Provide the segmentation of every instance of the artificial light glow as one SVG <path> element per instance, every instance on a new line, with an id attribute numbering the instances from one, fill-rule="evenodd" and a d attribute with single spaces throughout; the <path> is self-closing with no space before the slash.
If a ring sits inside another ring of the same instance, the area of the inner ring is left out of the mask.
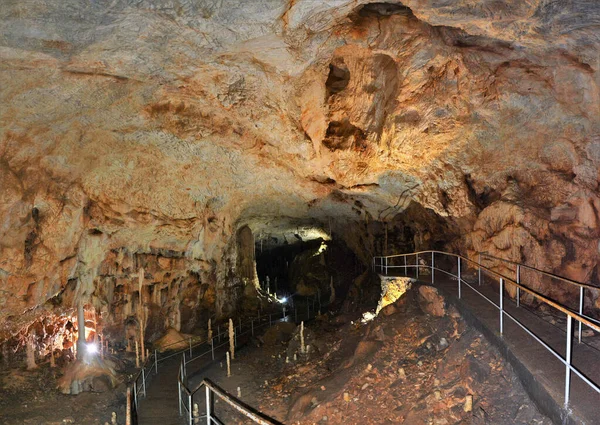
<path id="1" fill-rule="evenodd" d="M 372 312 L 364 312 L 362 316 L 361 323 L 365 324 L 371 321 L 378 315 Z"/>
<path id="2" fill-rule="evenodd" d="M 322 242 L 319 248 L 318 253 L 319 254 L 323 252 L 327 249 L 327 244 L 324 242 Z"/>
<path id="3" fill-rule="evenodd" d="M 282 297 L 279 301 L 281 302 L 280 303 L 284 304 L 288 302 L 286 301 L 288 301 L 286 297 L 283 298 Z"/>
<path id="4" fill-rule="evenodd" d="M 93 354 L 97 353 L 98 352 L 98 348 L 96 344 L 94 343 L 88 343 L 90 344 L 86 344 L 86 349 L 88 353 Z"/>
<path id="5" fill-rule="evenodd" d="M 318 250 L 314 255 L 313 253 L 313 257 L 317 256 L 324 252 L 327 248 L 327 244 L 323 241 L 320 246 Z"/>

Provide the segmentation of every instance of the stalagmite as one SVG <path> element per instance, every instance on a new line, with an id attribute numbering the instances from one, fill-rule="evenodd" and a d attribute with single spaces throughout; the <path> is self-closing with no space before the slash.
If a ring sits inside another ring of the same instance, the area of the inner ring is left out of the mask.
<path id="1" fill-rule="evenodd" d="M 143 266 L 138 272 L 138 279 L 139 301 L 137 309 L 137 315 L 139 326 L 139 336 L 141 351 L 141 359 L 142 363 L 145 362 L 146 357 L 145 348 L 145 329 L 147 324 L 148 316 L 148 310 L 144 303 L 143 290 L 143 284 L 145 273 Z"/>
<path id="2" fill-rule="evenodd" d="M 137 339 L 136 339 L 135 343 L 135 347 L 136 363 L 136 367 L 139 368 L 140 366 L 139 349 L 139 345 Z"/>
<path id="3" fill-rule="evenodd" d="M 241 398 L 241 389 L 238 385 L 237 390 L 237 397 L 240 398 Z"/>
<path id="4" fill-rule="evenodd" d="M 2 345 L 2 353 L 3 361 L 5 366 L 8 367 L 9 363 L 8 350 L 8 346 L 6 342 L 3 344 Z"/>
<path id="5" fill-rule="evenodd" d="M 235 359 L 235 339 L 234 328 L 232 319 L 229 319 L 229 342 L 230 346 L 231 358 L 232 360 Z"/>
<path id="6" fill-rule="evenodd" d="M 335 288 L 333 282 L 333 276 L 331 276 L 330 279 L 330 296 L 329 303 L 332 304 L 335 302 L 336 295 L 335 292 Z"/>
<path id="7" fill-rule="evenodd" d="M 199 405 L 196 403 L 194 403 L 193 412 L 193 420 L 195 424 L 200 422 L 200 418 Z"/>
<path id="8" fill-rule="evenodd" d="M 118 424 L 117 420 L 117 416 L 115 412 L 112 412 L 111 417 L 111 423 L 112 425 L 116 425 Z"/>
<path id="9" fill-rule="evenodd" d="M 85 326 L 84 307 L 83 303 L 79 301 L 77 308 L 77 322 L 78 328 L 77 351 L 77 358 L 82 360 L 85 353 Z"/>
<path id="10" fill-rule="evenodd" d="M 54 349 L 51 345 L 50 352 L 50 367 L 52 368 L 56 367 L 54 353 Z"/>
<path id="11" fill-rule="evenodd" d="M 27 370 L 31 370 L 37 368 L 37 365 L 35 361 L 35 334 L 30 334 L 27 340 L 26 351 Z"/>
<path id="12" fill-rule="evenodd" d="M 304 323 L 302 320 L 300 327 L 300 349 L 301 353 L 305 354 L 305 350 L 304 331 Z"/>
<path id="13" fill-rule="evenodd" d="M 231 376 L 230 361 L 230 354 L 228 351 L 226 354 L 227 373 L 227 377 L 229 377 Z"/>
<path id="14" fill-rule="evenodd" d="M 465 412 L 470 412 L 472 411 L 473 401 L 473 396 L 471 395 L 467 395 L 465 400 L 464 409 Z"/>

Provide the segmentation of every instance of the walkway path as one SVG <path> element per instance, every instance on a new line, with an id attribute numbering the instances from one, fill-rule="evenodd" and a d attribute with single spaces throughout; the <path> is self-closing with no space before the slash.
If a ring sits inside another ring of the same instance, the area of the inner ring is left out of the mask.
<path id="1" fill-rule="evenodd" d="M 185 418 L 179 416 L 178 399 L 178 375 L 183 353 L 164 361 L 158 365 L 158 375 L 153 375 L 147 384 L 147 396 L 140 399 L 137 415 L 137 425 L 181 425 L 186 423 Z M 187 359 L 198 357 L 203 353 L 209 353 L 186 364 L 188 381 L 187 385 L 191 390 L 202 381 L 206 369 L 224 361 L 228 347 L 224 338 L 219 342 L 215 336 L 214 362 L 210 353 L 212 347 L 208 344 L 203 344 L 193 348 L 191 357 L 187 349 L 185 353 Z M 283 320 L 305 320 L 314 315 L 314 308 L 310 309 L 299 307 L 295 315 L 293 309 L 288 310 L 286 319 L 274 319 L 278 313 L 273 314 L 273 319 L 266 320 L 260 326 L 256 323 L 255 328 L 257 335 L 263 333 L 271 325 Z M 251 336 L 249 331 L 237 338 L 236 352 L 241 350 L 249 343 Z M 204 390 L 195 395 L 194 400 L 199 404 L 200 412 L 204 412 Z M 269 316 L 263 316 L 264 321 Z M 215 348 L 219 345 L 223 345 L 219 348 Z"/>
<path id="2" fill-rule="evenodd" d="M 500 336 L 499 325 L 499 310 L 463 283 L 460 300 L 458 296 L 458 280 L 439 271 L 435 271 L 433 286 L 442 290 L 470 324 L 479 328 L 500 350 L 509 360 L 519 375 L 532 398 L 538 402 L 540 410 L 559 424 L 600 424 L 600 395 L 573 373 L 571 375 L 571 392 L 568 418 L 564 408 L 565 376 L 566 372 L 564 364 L 554 356 L 530 335 L 505 315 L 504 322 L 504 333 Z M 515 301 L 504 295 L 504 309 L 524 324 L 540 338 L 563 357 L 566 351 L 566 326 L 561 326 L 560 322 L 553 324 L 546 321 L 527 308 L 517 307 Z M 573 325 L 573 365 L 595 383 L 600 383 L 600 351 L 585 343 L 578 343 L 576 336 L 577 326 Z M 463 278 L 479 291 L 495 303 L 499 304 L 499 295 L 498 286 L 484 279 L 482 285 L 478 287 L 476 274 L 463 273 Z M 431 284 L 431 270 L 427 268 L 427 275 L 419 277 L 421 282 Z"/>

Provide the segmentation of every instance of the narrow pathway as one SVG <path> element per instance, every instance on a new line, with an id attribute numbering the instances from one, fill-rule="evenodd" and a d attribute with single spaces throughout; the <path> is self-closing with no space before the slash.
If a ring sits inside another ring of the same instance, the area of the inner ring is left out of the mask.
<path id="1" fill-rule="evenodd" d="M 571 372 L 570 419 L 564 422 L 565 365 L 511 319 L 505 316 L 503 336 L 499 332 L 500 311 L 463 282 L 461 289 L 461 299 L 458 298 L 458 280 L 439 271 L 435 271 L 433 286 L 440 288 L 459 309 L 467 321 L 485 334 L 487 338 L 494 342 L 515 368 L 528 391 L 543 407 L 542 411 L 550 417 L 556 418 L 562 416 L 561 424 L 593 424 L 600 423 L 600 395 L 575 374 Z M 516 318 L 559 354 L 564 357 L 566 350 L 566 329 L 558 324 L 552 324 L 546 321 L 527 308 L 516 306 L 516 302 L 504 294 L 504 310 Z M 578 343 L 576 335 L 577 325 L 573 326 L 572 364 L 589 379 L 596 383 L 600 382 L 600 350 L 584 343 Z M 463 277 L 470 285 L 498 305 L 500 298 L 496 283 L 493 287 L 489 277 L 483 279 L 483 284 L 478 286 L 476 270 L 469 273 L 464 272 Z M 419 281 L 426 284 L 431 284 L 431 276 L 428 269 L 428 274 L 420 277 Z"/>
<path id="2" fill-rule="evenodd" d="M 139 401 L 138 424 L 149 425 L 181 425 L 182 421 L 178 413 L 177 405 L 178 401 L 177 382 L 177 374 L 181 360 L 181 356 L 176 356 L 163 362 L 160 366 L 158 375 L 154 375 L 147 388 L 147 397 L 143 398 Z"/>
<path id="3" fill-rule="evenodd" d="M 178 374 L 183 355 L 181 354 L 159 363 L 157 376 L 153 374 L 147 383 L 147 397 L 140 397 L 137 415 L 137 425 L 181 425 L 186 423 L 185 418 L 179 416 Z M 211 367 L 224 361 L 228 347 L 225 337 L 219 341 L 215 338 L 214 362 L 211 355 L 211 345 L 203 344 L 193 348 L 191 357 L 186 349 L 186 359 L 195 358 L 186 365 L 188 382 L 187 386 L 192 390 L 204 379 L 204 371 Z M 303 308 L 301 313 L 300 309 L 294 315 L 294 310 L 288 310 L 286 318 L 275 319 L 282 316 L 275 312 L 270 319 L 269 315 L 263 316 L 264 323 L 253 325 L 256 332 L 262 332 L 271 325 L 284 320 L 306 320 L 316 312 Z M 249 329 L 237 338 L 236 351 L 244 349 L 251 339 L 251 333 Z M 201 391 L 194 396 L 194 402 L 199 403 L 200 413 L 204 413 L 204 391 Z M 196 358 L 204 353 L 207 355 Z"/>

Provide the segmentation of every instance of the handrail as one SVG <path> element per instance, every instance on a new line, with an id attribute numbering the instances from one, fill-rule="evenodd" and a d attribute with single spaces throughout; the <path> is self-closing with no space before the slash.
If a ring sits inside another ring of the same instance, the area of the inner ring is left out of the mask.
<path id="1" fill-rule="evenodd" d="M 216 395 L 230 406 L 250 419 L 255 422 L 262 425 L 281 425 L 281 423 L 260 412 L 232 395 L 217 385 L 209 379 L 205 378 L 193 389 L 189 389 L 179 373 L 178 380 L 181 390 L 183 390 L 190 399 L 203 387 L 212 393 Z M 207 423 L 214 418 L 208 416 Z M 183 406 L 188 412 L 188 407 L 183 404 Z"/>
<path id="2" fill-rule="evenodd" d="M 165 348 L 182 342 L 189 341 L 189 346 L 173 352 L 159 358 L 159 353 L 157 349 L 148 357 L 141 367 L 139 372 L 135 376 L 132 387 L 133 404 L 136 411 L 138 407 L 138 395 L 141 394 L 146 397 L 146 384 L 153 367 L 158 374 L 158 364 L 164 360 L 182 354 L 183 356 L 182 364 L 184 376 L 185 374 L 185 366 L 191 362 L 212 353 L 213 360 L 214 360 L 215 350 L 229 344 L 229 335 L 227 330 L 220 331 L 218 324 L 217 327 L 217 334 L 213 335 L 212 339 L 201 340 L 192 345 L 191 338 L 182 339 L 169 344 Z M 268 313 L 264 313 L 257 318 L 247 318 L 243 323 L 240 317 L 238 323 L 234 328 L 234 336 L 237 346 L 237 337 L 244 335 L 250 332 L 254 335 L 254 331 L 268 325 L 272 325 L 275 313 L 278 317 L 280 313 L 276 309 Z M 314 315 L 316 312 L 316 298 L 304 297 L 307 301 L 306 305 L 307 309 L 307 317 L 311 316 L 311 308 Z M 193 349 L 204 344 L 209 345 L 211 349 L 193 357 Z M 281 312 L 284 314 L 283 318 L 289 317 L 291 312 L 285 305 L 276 305 L 281 308 Z M 215 338 L 220 341 L 222 336 L 225 341 L 217 346 L 214 342 Z M 298 312 L 295 307 L 293 312 L 297 322 Z M 127 421 L 133 422 L 133 417 L 128 415 Z M 141 386 L 138 386 L 138 381 L 142 376 L 142 381 Z M 189 358 L 186 359 L 185 352 L 190 352 Z M 258 319 L 258 325 L 253 324 Z M 212 422 L 217 423 L 215 417 Z M 319 301 L 319 307 L 323 306 Z M 191 410 L 187 413 L 191 416 Z M 265 322 L 261 323 L 264 318 Z"/>
<path id="3" fill-rule="evenodd" d="M 434 284 L 435 271 L 440 271 L 458 279 L 458 298 L 461 299 L 461 288 L 464 284 L 493 305 L 500 312 L 499 321 L 500 336 L 504 334 L 504 316 L 508 317 L 517 325 L 525 331 L 565 365 L 565 380 L 564 403 L 565 409 L 569 409 L 571 372 L 579 377 L 593 390 L 600 394 L 600 387 L 572 365 L 572 344 L 573 334 L 572 319 L 579 321 L 579 342 L 581 342 L 581 325 L 584 324 L 600 333 L 600 327 L 583 315 L 583 296 L 584 286 L 580 286 L 580 295 L 579 314 L 535 291 L 521 284 L 519 272 L 516 281 L 473 260 L 458 254 L 434 250 L 426 250 L 412 253 L 373 257 L 373 265 L 374 271 L 378 266 L 383 273 L 387 274 L 389 268 L 404 268 L 406 273 L 409 268 L 416 268 L 416 278 L 419 279 L 419 272 L 421 268 L 431 269 L 431 283 Z M 566 353 L 564 358 L 554 349 L 540 338 L 530 329 L 504 308 L 504 294 L 505 280 L 517 288 L 516 306 L 519 308 L 520 290 L 566 314 L 567 320 L 566 343 Z M 499 304 L 497 304 L 462 278 L 461 267 L 463 261 L 472 264 L 478 269 L 479 285 L 481 285 L 481 270 L 499 278 Z M 435 266 L 435 254 L 457 258 L 458 270 L 457 275 Z M 390 258 L 404 257 L 404 265 L 397 266 L 388 264 Z M 431 254 L 431 264 L 420 264 L 418 255 Z M 406 260 L 407 256 L 415 256 L 415 264 L 408 264 Z M 380 264 L 377 264 L 377 259 L 380 259 Z"/>
<path id="4" fill-rule="evenodd" d="M 589 327 L 599 332 L 600 332 L 600 326 L 590 321 L 585 317 L 580 315 L 531 289 L 522 285 L 514 280 L 479 263 L 473 260 L 458 254 L 435 250 L 427 250 L 405 254 L 400 254 L 389 256 L 377 256 L 373 258 L 392 258 L 422 254 L 427 254 L 436 253 L 456 257 L 480 267 L 484 270 L 493 275 L 504 280 L 508 280 L 512 284 L 529 294 L 549 305 L 566 314 Z M 421 265 L 409 265 L 405 266 L 386 266 L 390 268 L 419 267 L 424 267 Z M 593 289 L 600 289 L 595 287 Z"/>
<path id="5" fill-rule="evenodd" d="M 589 284 L 583 283 L 558 275 L 530 266 L 526 264 L 520 263 L 510 260 L 504 259 L 500 257 L 494 256 L 486 252 L 478 252 L 481 256 L 501 261 L 507 263 L 515 265 L 542 274 L 551 278 L 560 280 L 573 285 L 590 289 L 600 290 L 600 287 Z"/>
<path id="6" fill-rule="evenodd" d="M 211 345 L 211 350 L 203 353 L 193 358 L 186 359 L 184 351 L 180 365 L 177 378 L 178 388 L 179 412 L 180 416 L 185 412 L 188 425 L 196 424 L 199 418 L 195 414 L 196 411 L 193 404 L 193 400 L 194 394 L 200 390 L 203 385 L 206 389 L 206 412 L 205 417 L 208 425 L 222 425 L 212 413 L 212 394 L 215 394 L 225 402 L 251 420 L 261 425 L 281 425 L 280 423 L 265 415 L 228 393 L 206 378 L 199 384 L 194 389 L 190 389 L 186 384 L 187 374 L 187 364 L 212 352 L 213 360 L 214 360 L 214 349 L 228 345 L 228 341 L 218 346 Z M 236 338 L 250 332 L 254 335 L 254 331 L 268 325 L 270 326 L 274 323 L 269 315 L 269 321 L 255 326 L 251 322 L 251 328 L 235 335 Z M 307 321 L 311 317 L 309 304 L 307 302 Z M 284 320 L 291 315 L 285 315 L 286 310 L 284 308 L 284 317 L 276 321 Z M 316 311 L 313 304 L 312 314 L 316 316 Z M 184 399 L 187 396 L 187 406 Z M 243 331 L 243 327 L 240 327 L 240 331 Z M 295 311 L 295 315 L 297 318 L 297 311 Z"/>

